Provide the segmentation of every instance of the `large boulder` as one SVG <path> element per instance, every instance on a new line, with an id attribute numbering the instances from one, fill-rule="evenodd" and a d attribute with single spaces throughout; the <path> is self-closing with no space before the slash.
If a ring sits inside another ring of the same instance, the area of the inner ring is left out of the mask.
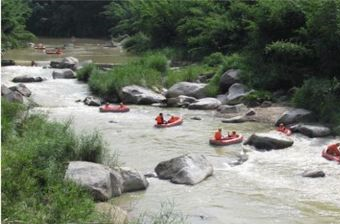
<path id="1" fill-rule="evenodd" d="M 294 108 L 294 109 L 284 112 L 276 122 L 275 125 L 277 126 L 281 123 L 285 123 L 283 124 L 288 125 L 304 121 L 311 121 L 313 117 L 312 116 L 312 112 L 307 110 L 298 108 Z"/>
<path id="2" fill-rule="evenodd" d="M 215 98 L 201 98 L 203 99 L 199 99 L 197 102 L 191 103 L 188 107 L 189 109 L 193 109 L 210 110 L 215 109 L 221 105 L 221 102 Z"/>
<path id="3" fill-rule="evenodd" d="M 127 224 L 128 222 L 128 216 L 126 211 L 117 206 L 115 206 L 109 203 L 104 202 L 100 202 L 95 204 L 95 210 L 99 213 L 104 215 L 104 216 L 109 218 L 112 224 Z"/>
<path id="4" fill-rule="evenodd" d="M 227 99 L 227 94 L 220 94 L 215 97 L 220 101 L 222 105 L 227 104 L 228 98 Z"/>
<path id="5" fill-rule="evenodd" d="M 1 96 L 6 95 L 12 92 L 12 90 L 5 85 L 3 83 L 1 86 Z"/>
<path id="6" fill-rule="evenodd" d="M 247 91 L 247 89 L 244 85 L 239 83 L 234 83 L 229 89 L 226 101 L 227 104 L 233 105 L 241 103 L 245 96 L 246 96 L 252 91 Z"/>
<path id="7" fill-rule="evenodd" d="M 15 91 L 11 91 L 11 92 L 7 94 L 2 96 L 4 98 L 8 101 L 11 102 L 23 103 L 24 101 L 24 99 L 23 94 L 22 96 L 19 92 Z"/>
<path id="8" fill-rule="evenodd" d="M 222 120 L 223 123 L 241 123 L 245 122 L 256 121 L 256 119 L 248 116 L 242 115 L 238 116 L 237 116 L 225 119 Z"/>
<path id="9" fill-rule="evenodd" d="M 1 66 L 10 66 L 15 65 L 15 61 L 10 59 L 1 59 Z"/>
<path id="10" fill-rule="evenodd" d="M 20 94 L 26 97 L 29 97 L 31 95 L 31 91 L 23 84 L 21 83 L 15 86 L 13 86 L 9 88 L 10 90 L 19 92 Z"/>
<path id="11" fill-rule="evenodd" d="M 65 70 L 53 71 L 52 75 L 53 79 L 72 79 L 76 78 L 76 76 L 74 72 L 70 69 L 63 69 Z"/>
<path id="12" fill-rule="evenodd" d="M 240 70 L 231 69 L 227 71 L 221 76 L 219 85 L 220 89 L 223 93 L 227 92 L 230 86 L 231 86 L 239 81 L 239 78 Z"/>
<path id="13" fill-rule="evenodd" d="M 243 104 L 238 104 L 236 105 L 220 105 L 217 109 L 218 112 L 223 113 L 238 113 L 247 111 L 248 108 Z"/>
<path id="14" fill-rule="evenodd" d="M 16 82 L 30 83 L 33 82 L 41 82 L 44 80 L 40 77 L 36 77 L 25 75 L 21 76 L 18 76 L 12 79 L 14 80 L 11 81 Z"/>
<path id="15" fill-rule="evenodd" d="M 257 133 L 253 134 L 246 140 L 244 144 L 247 145 L 252 145 L 256 147 L 257 149 L 262 150 L 281 149 L 289 147 L 293 145 L 294 141 L 283 134 L 282 134 L 278 132 L 270 132 L 268 133 Z"/>
<path id="16" fill-rule="evenodd" d="M 323 137 L 327 136 L 331 134 L 331 132 L 330 128 L 324 126 L 318 125 L 310 125 L 302 124 L 298 124 L 290 127 L 293 132 L 299 132 L 307 136 L 312 138 L 317 137 Z"/>
<path id="17" fill-rule="evenodd" d="M 100 106 L 101 104 L 101 99 L 97 97 L 93 96 L 87 96 L 83 101 L 85 105 L 92 106 Z"/>
<path id="18" fill-rule="evenodd" d="M 123 181 L 123 191 L 125 192 L 129 192 L 134 191 L 143 190 L 147 188 L 149 184 L 144 175 L 138 171 L 125 167 L 120 167 L 120 168 L 116 170 L 121 174 Z"/>
<path id="19" fill-rule="evenodd" d="M 103 165 L 89 162 L 81 161 L 74 161 L 70 162 L 66 171 L 65 178 L 89 189 L 95 200 L 106 201 L 113 196 L 118 196 L 122 194 L 123 190 L 123 180 L 119 172 L 113 170 Z"/>
<path id="20" fill-rule="evenodd" d="M 121 89 L 120 93 L 120 97 L 121 99 L 124 103 L 141 104 L 149 105 L 155 103 L 159 103 L 165 101 L 166 98 L 162 95 L 158 94 L 151 90 L 140 86 L 134 85 L 130 85 L 132 86 L 126 86 Z"/>
<path id="21" fill-rule="evenodd" d="M 65 57 L 67 58 L 63 58 L 60 62 L 60 60 L 56 61 L 52 61 L 51 60 L 50 65 L 52 68 L 65 69 L 69 69 L 76 70 L 76 69 L 79 65 L 79 60 L 73 57 Z"/>
<path id="22" fill-rule="evenodd" d="M 181 184 L 194 185 L 202 181 L 213 174 L 213 167 L 204 155 L 187 154 L 182 156 L 177 157 L 170 160 L 161 162 L 156 166 L 155 171 L 160 179 L 170 179 L 170 181 L 174 183 Z"/>
<path id="23" fill-rule="evenodd" d="M 207 84 L 196 83 L 186 82 L 179 82 L 174 85 L 167 91 L 165 95 L 167 98 L 171 98 L 176 97 L 182 95 L 198 98 L 197 99 L 203 98 L 206 96 L 205 91 L 205 87 Z"/>
<path id="24" fill-rule="evenodd" d="M 197 100 L 196 98 L 182 95 L 180 95 L 180 96 L 172 98 L 168 98 L 166 99 L 166 103 L 168 107 L 186 107 L 190 104 L 196 102 L 197 102 Z"/>

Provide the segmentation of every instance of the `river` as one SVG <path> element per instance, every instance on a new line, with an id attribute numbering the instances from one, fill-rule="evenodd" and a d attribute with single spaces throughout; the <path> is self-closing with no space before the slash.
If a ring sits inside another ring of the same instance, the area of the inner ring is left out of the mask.
<path id="1" fill-rule="evenodd" d="M 181 211 L 192 224 L 206 223 L 211 224 L 264 224 L 279 223 L 310 224 L 315 223 L 333 224 L 340 223 L 340 168 L 337 163 L 328 161 L 321 157 L 321 151 L 327 144 L 340 140 L 333 137 L 312 139 L 299 134 L 293 134 L 294 145 L 287 149 L 264 152 L 253 151 L 247 152 L 249 159 L 241 165 L 237 166 L 232 165 L 238 158 L 242 150 L 241 144 L 215 148 L 209 145 L 208 140 L 216 128 L 220 127 L 224 130 L 236 130 L 247 137 L 255 132 L 268 131 L 274 128 L 267 124 L 257 123 L 227 124 L 221 123 L 221 118 L 216 117 L 214 111 L 202 111 L 173 108 L 169 109 L 164 109 L 148 106 L 141 106 L 131 105 L 131 112 L 121 114 L 99 113 L 97 107 L 89 107 L 75 101 L 90 95 L 87 84 L 74 80 L 52 79 L 51 74 L 53 70 L 36 67 L 12 66 L 2 68 L 2 83 L 10 86 L 15 84 L 10 81 L 13 77 L 20 75 L 35 75 L 47 78 L 45 82 L 25 84 L 32 92 L 32 99 L 40 105 L 35 111 L 46 113 L 50 119 L 60 121 L 72 120 L 72 125 L 77 133 L 98 131 L 102 134 L 110 152 L 118 152 L 121 165 L 138 169 L 143 172 L 151 172 L 159 162 L 187 153 L 199 153 L 204 155 L 210 160 L 214 167 L 214 175 L 206 180 L 194 186 L 176 185 L 169 182 L 149 177 L 150 186 L 146 191 L 127 193 L 111 201 L 128 210 L 133 217 L 144 212 L 159 212 L 161 202 L 173 202 L 177 211 Z M 154 117 L 160 112 L 167 114 L 178 114 L 184 116 L 184 122 L 181 126 L 165 129 L 153 129 Z M 320 169 L 326 172 L 326 178 L 301 178 L 301 173 L 307 169 Z M 97 62 L 121 63 L 122 59 L 108 61 L 97 59 Z M 195 116 L 202 118 L 202 120 L 191 120 Z M 31 60 L 28 58 L 20 58 L 20 60 Z M 123 51 L 121 57 L 126 57 Z"/>

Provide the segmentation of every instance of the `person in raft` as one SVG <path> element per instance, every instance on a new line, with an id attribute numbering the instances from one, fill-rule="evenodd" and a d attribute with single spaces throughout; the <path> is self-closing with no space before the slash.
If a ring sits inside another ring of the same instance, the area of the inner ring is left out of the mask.
<path id="1" fill-rule="evenodd" d="M 235 132 L 237 131 L 232 131 L 232 132 L 230 135 L 228 132 L 228 137 L 231 138 L 236 138 L 240 136 Z"/>
<path id="2" fill-rule="evenodd" d="M 336 144 L 332 144 L 327 147 L 326 153 L 334 156 L 340 156 L 340 143 L 334 143 Z"/>
<path id="3" fill-rule="evenodd" d="M 171 116 L 169 120 L 168 119 L 167 123 L 172 123 L 178 120 L 178 118 L 174 116 Z"/>
<path id="4" fill-rule="evenodd" d="M 284 132 L 285 132 L 286 128 L 284 124 L 282 123 L 280 123 L 278 129 L 277 127 L 277 131 Z"/>
<path id="5" fill-rule="evenodd" d="M 109 102 L 106 102 L 104 107 L 106 110 L 109 106 Z"/>
<path id="6" fill-rule="evenodd" d="M 120 103 L 120 108 L 124 108 L 125 104 L 124 106 L 123 102 Z"/>
<path id="7" fill-rule="evenodd" d="M 222 135 L 222 130 L 220 127 L 215 133 L 214 137 L 216 141 L 217 140 L 222 140 L 223 136 Z"/>
<path id="8" fill-rule="evenodd" d="M 165 121 L 162 113 L 160 113 L 155 119 L 157 123 L 157 125 L 163 124 L 167 123 Z"/>

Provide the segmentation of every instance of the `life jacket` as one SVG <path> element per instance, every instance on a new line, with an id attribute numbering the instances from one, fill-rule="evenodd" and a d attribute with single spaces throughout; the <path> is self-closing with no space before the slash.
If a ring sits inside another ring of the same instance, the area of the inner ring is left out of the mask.
<path id="1" fill-rule="evenodd" d="M 278 126 L 277 131 L 284 132 L 286 131 L 286 127 L 282 126 L 284 127 L 279 127 Z"/>
<path id="2" fill-rule="evenodd" d="M 164 122 L 164 121 L 163 117 L 159 116 L 157 116 L 155 120 L 156 120 L 157 124 L 163 124 Z"/>
<path id="3" fill-rule="evenodd" d="M 172 116 L 168 121 L 168 123 L 172 123 L 178 120 L 178 117 L 176 117 Z"/>
<path id="4" fill-rule="evenodd" d="M 331 144 L 333 145 L 329 145 L 327 148 L 327 151 L 325 151 L 329 154 L 336 156 L 340 156 L 340 151 L 339 153 L 338 146 L 335 144 Z"/>
<path id="5" fill-rule="evenodd" d="M 222 139 L 222 135 L 221 132 L 217 131 L 216 133 L 215 131 L 215 137 L 214 135 L 215 139 L 216 140 L 221 140 Z"/>

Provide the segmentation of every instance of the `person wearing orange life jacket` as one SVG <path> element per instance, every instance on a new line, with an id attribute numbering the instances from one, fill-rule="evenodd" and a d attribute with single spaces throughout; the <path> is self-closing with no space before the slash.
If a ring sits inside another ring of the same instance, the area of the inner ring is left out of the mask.
<path id="1" fill-rule="evenodd" d="M 125 107 L 125 106 L 122 101 L 119 106 L 120 106 L 121 109 Z"/>
<path id="2" fill-rule="evenodd" d="M 286 128 L 283 123 L 280 123 L 278 129 L 277 127 L 277 131 L 284 132 L 286 131 Z"/>
<path id="3" fill-rule="evenodd" d="M 172 116 L 171 116 L 169 120 L 168 119 L 167 123 L 172 123 L 178 120 L 178 117 Z"/>
<path id="4" fill-rule="evenodd" d="M 217 140 L 222 140 L 223 136 L 222 135 L 222 130 L 220 127 L 215 133 L 214 137 L 216 141 Z"/>
<path id="5" fill-rule="evenodd" d="M 340 143 L 334 143 L 336 144 L 332 144 L 327 147 L 326 153 L 334 156 L 340 156 Z"/>
<path id="6" fill-rule="evenodd" d="M 230 135 L 228 132 L 228 137 L 231 138 L 236 138 L 240 136 L 235 132 L 237 131 L 232 131 L 232 132 Z"/>
<path id="7" fill-rule="evenodd" d="M 157 123 L 157 125 L 164 124 L 165 123 L 164 118 L 162 113 L 160 113 L 155 119 Z"/>
<path id="8" fill-rule="evenodd" d="M 107 109 L 109 108 L 109 102 L 106 102 L 104 108 Z"/>

